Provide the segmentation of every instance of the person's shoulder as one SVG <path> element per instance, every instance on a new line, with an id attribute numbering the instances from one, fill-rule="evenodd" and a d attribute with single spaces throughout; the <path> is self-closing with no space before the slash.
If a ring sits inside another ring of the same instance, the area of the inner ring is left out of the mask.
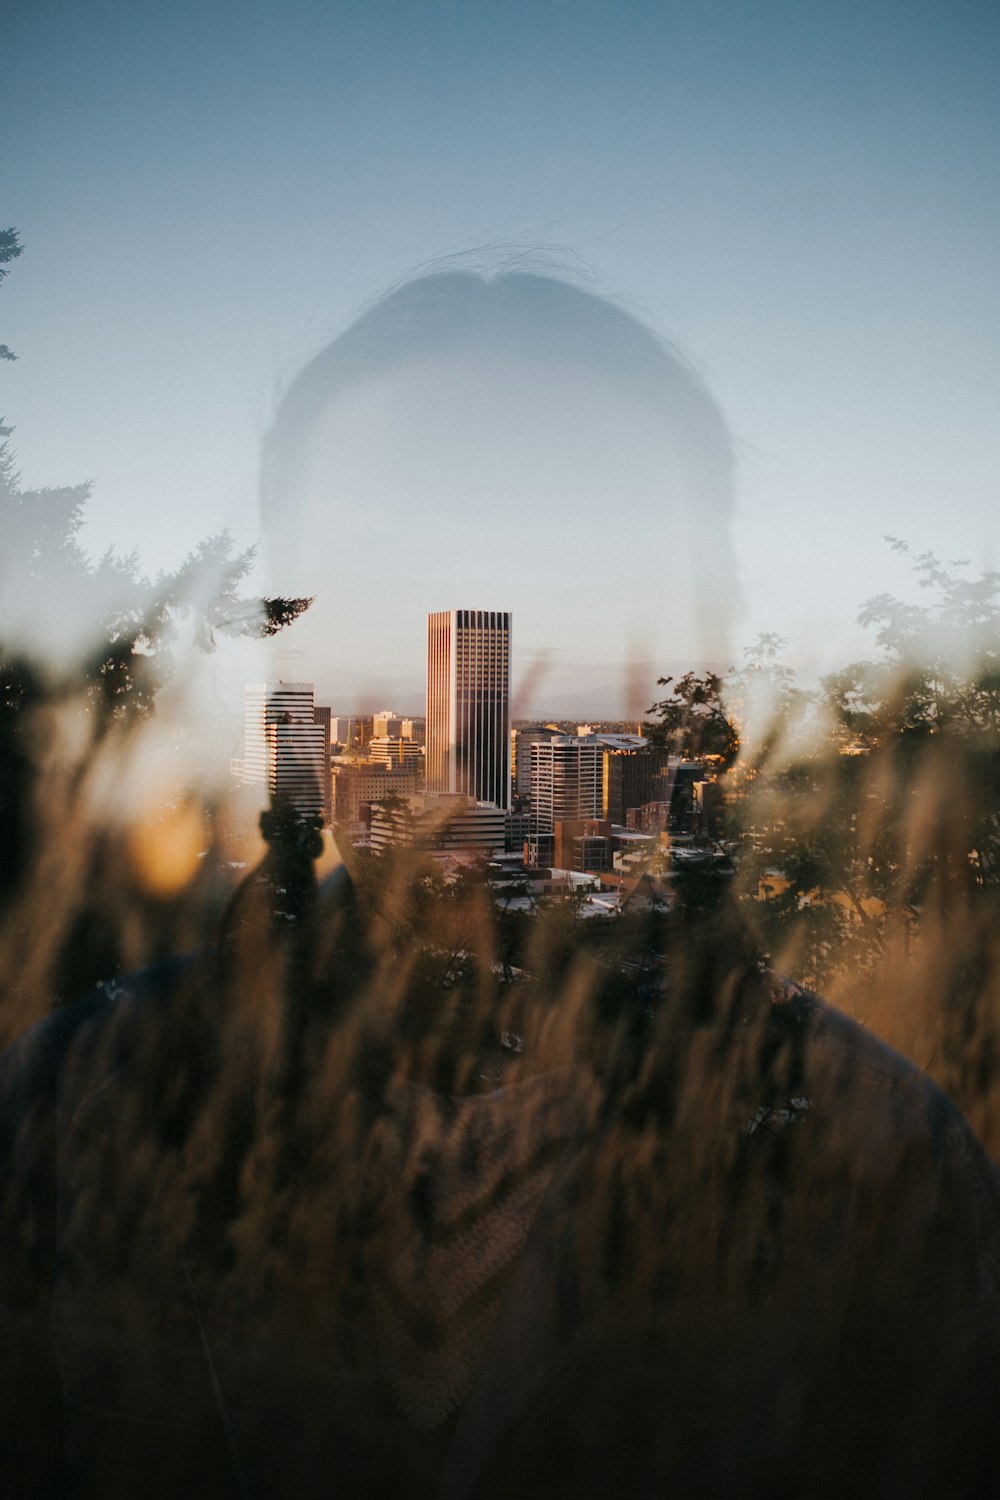
<path id="1" fill-rule="evenodd" d="M 923 1068 L 856 1020 L 812 992 L 786 980 L 776 980 L 771 1010 L 775 1025 L 801 1038 L 811 1107 L 857 1151 L 890 1176 L 904 1159 L 920 1158 L 935 1176 L 975 1180 L 977 1202 L 988 1205 L 1000 1231 L 1000 1173 L 957 1105 Z"/>
<path id="2" fill-rule="evenodd" d="M 944 1105 L 951 1103 L 930 1077 L 916 1062 L 881 1039 L 860 1021 L 850 1016 L 813 991 L 780 975 L 769 973 L 767 979 L 770 992 L 772 1026 L 776 1032 L 799 1038 L 807 1046 L 811 1066 L 834 1074 L 846 1092 L 870 1086 L 902 1094 L 910 1094 Z"/>

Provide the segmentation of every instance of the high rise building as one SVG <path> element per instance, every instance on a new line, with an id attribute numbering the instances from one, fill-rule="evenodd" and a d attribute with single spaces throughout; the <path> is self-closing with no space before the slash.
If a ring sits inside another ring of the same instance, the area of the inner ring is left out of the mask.
<path id="1" fill-rule="evenodd" d="M 426 736 L 426 783 L 429 791 L 463 794 L 508 810 L 510 803 L 510 696 L 509 689 L 511 614 L 484 610 L 452 610 L 429 614 Z"/>
<path id="2" fill-rule="evenodd" d="M 513 765 L 512 774 L 513 788 L 516 794 L 522 796 L 530 796 L 531 778 L 531 752 L 530 748 L 533 743 L 551 740 L 558 731 L 538 725 L 522 725 L 512 731 L 512 749 Z"/>
<path id="3" fill-rule="evenodd" d="M 249 684 L 245 690 L 245 712 L 243 778 L 245 784 L 265 787 L 271 799 L 281 795 L 300 811 L 329 817 L 329 728 L 316 719 L 313 683 L 278 682 Z"/>
<path id="4" fill-rule="evenodd" d="M 313 714 L 314 723 L 322 728 L 323 734 L 322 761 L 322 776 L 321 789 L 323 797 L 323 817 L 326 824 L 330 824 L 332 809 L 332 791 L 330 773 L 332 742 L 331 731 L 332 710 L 328 705 L 314 705 Z"/>
<path id="5" fill-rule="evenodd" d="M 617 825 L 624 825 L 628 809 L 654 801 L 658 775 L 667 765 L 667 751 L 652 750 L 645 738 L 637 734 L 598 734 L 594 735 L 601 747 L 603 769 L 602 816 Z"/>
<path id="6" fill-rule="evenodd" d="M 552 833 L 557 823 L 567 820 L 591 820 L 601 817 L 603 801 L 603 749 L 596 736 L 583 739 L 568 735 L 554 735 L 550 740 L 531 742 L 531 829 L 537 833 Z"/>

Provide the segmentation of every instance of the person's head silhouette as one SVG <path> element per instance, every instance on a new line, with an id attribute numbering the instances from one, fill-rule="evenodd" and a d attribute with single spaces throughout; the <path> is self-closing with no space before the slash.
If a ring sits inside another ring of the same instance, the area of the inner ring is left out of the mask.
<path id="1" fill-rule="evenodd" d="M 565 280 L 512 265 L 487 276 L 468 269 L 441 269 L 409 280 L 374 303 L 305 366 L 287 389 L 265 442 L 261 501 L 269 554 L 282 588 L 316 596 L 316 603 L 295 632 L 310 675 L 337 685 L 348 697 L 371 692 L 420 660 L 423 613 L 461 601 L 513 610 L 521 662 L 534 652 L 550 655 L 554 693 L 566 690 L 574 673 L 590 672 L 603 693 L 628 657 L 642 656 L 654 667 L 724 658 L 738 590 L 731 538 L 733 452 L 724 421 L 701 379 L 667 342 L 617 302 Z"/>

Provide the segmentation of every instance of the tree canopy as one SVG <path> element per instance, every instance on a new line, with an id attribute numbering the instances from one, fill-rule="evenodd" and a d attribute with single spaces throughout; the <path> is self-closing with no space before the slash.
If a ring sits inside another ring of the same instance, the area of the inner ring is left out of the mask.
<path id="1" fill-rule="evenodd" d="M 668 696 L 652 705 L 647 712 L 656 716 L 646 727 L 647 736 L 654 747 L 688 759 L 707 757 L 717 758 L 724 767 L 735 761 L 740 745 L 738 732 L 727 716 L 723 703 L 724 682 L 722 677 L 712 672 L 699 676 L 692 671 L 675 681 L 673 677 L 658 678 L 658 685 L 672 688 Z"/>

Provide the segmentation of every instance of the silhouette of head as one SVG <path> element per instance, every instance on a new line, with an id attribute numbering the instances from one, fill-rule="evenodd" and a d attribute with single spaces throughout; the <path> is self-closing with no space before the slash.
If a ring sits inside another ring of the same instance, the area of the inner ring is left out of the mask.
<path id="1" fill-rule="evenodd" d="M 508 267 L 494 274 L 450 268 L 410 279 L 374 303 L 308 363 L 287 388 L 264 446 L 262 504 L 270 558 L 283 590 L 315 594 L 317 603 L 295 633 L 310 655 L 322 652 L 337 679 L 367 660 L 400 660 L 409 643 L 419 665 L 424 612 L 457 604 L 513 610 L 518 654 L 550 651 L 555 677 L 575 666 L 612 666 L 637 653 L 656 664 L 724 656 L 738 588 L 729 529 L 732 512 L 732 448 L 722 416 L 699 376 L 669 344 L 620 304 L 554 275 Z"/>

